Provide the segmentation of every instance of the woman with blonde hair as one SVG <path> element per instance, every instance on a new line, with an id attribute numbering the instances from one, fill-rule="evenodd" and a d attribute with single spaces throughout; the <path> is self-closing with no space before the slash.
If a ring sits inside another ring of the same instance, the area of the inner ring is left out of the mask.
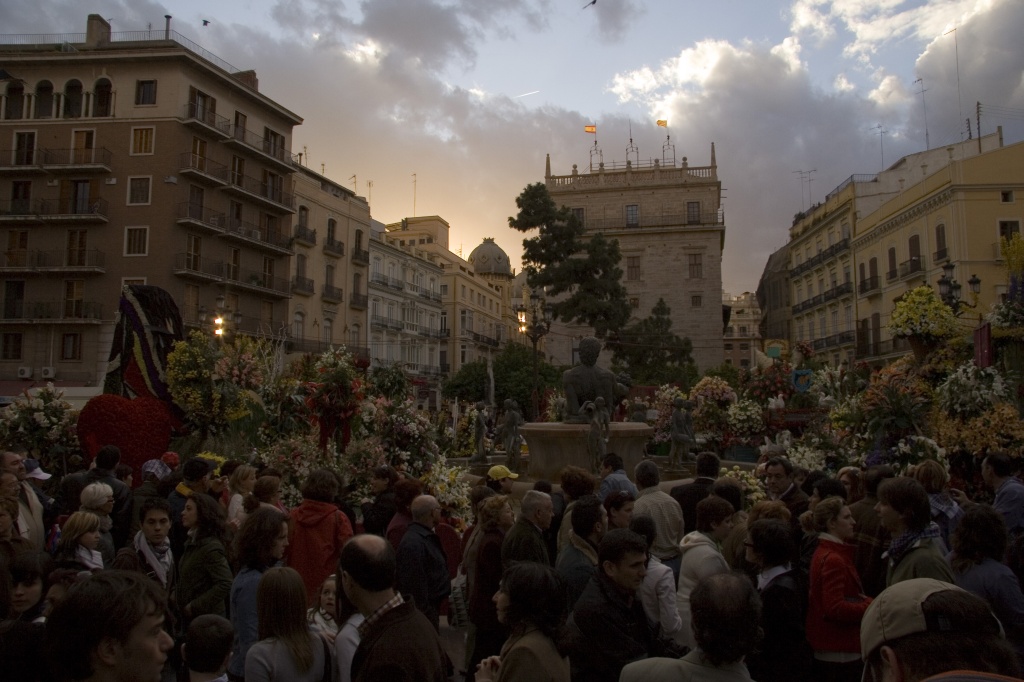
<path id="1" fill-rule="evenodd" d="M 276 567 L 268 569 L 260 580 L 257 593 L 257 607 L 259 627 L 259 641 L 250 648 L 245 658 L 245 682 L 314 682 L 331 678 L 329 650 L 325 641 L 310 629 L 306 617 L 306 590 L 301 576 L 292 568 Z"/>
<path id="2" fill-rule="evenodd" d="M 814 650 L 813 670 L 815 679 L 827 679 L 842 682 L 860 680 L 863 670 L 860 647 L 860 622 L 872 599 L 865 595 L 854 562 L 855 545 L 851 544 L 855 537 L 855 523 L 849 508 L 842 498 L 832 496 L 818 502 L 813 513 L 814 526 L 818 533 L 818 544 L 811 561 L 806 629 L 807 640 Z"/>
<path id="3" fill-rule="evenodd" d="M 939 527 L 940 535 L 946 547 L 950 547 L 952 534 L 964 516 L 964 511 L 959 505 L 947 492 L 949 476 L 945 468 L 938 462 L 927 458 L 915 468 L 912 477 L 920 483 L 928 495 L 932 521 Z"/>
<path id="4" fill-rule="evenodd" d="M 100 537 L 98 549 L 103 559 L 104 566 L 109 567 L 113 562 L 116 551 L 111 531 L 114 522 L 111 516 L 115 501 L 112 487 L 103 482 L 96 482 L 85 486 L 80 495 L 80 511 L 94 513 L 100 520 Z"/>
<path id="5" fill-rule="evenodd" d="M 57 566 L 63 568 L 70 568 L 82 571 L 98 571 L 104 568 L 102 557 L 96 549 L 99 543 L 100 533 L 100 518 L 93 513 L 82 511 L 76 511 L 69 516 L 62 526 L 55 554 Z"/>
<path id="6" fill-rule="evenodd" d="M 235 468 L 228 481 L 228 488 L 231 495 L 227 509 L 227 521 L 229 525 L 239 526 L 246 516 L 243 507 L 245 496 L 253 492 L 256 482 L 256 468 L 249 465 L 242 464 Z"/>

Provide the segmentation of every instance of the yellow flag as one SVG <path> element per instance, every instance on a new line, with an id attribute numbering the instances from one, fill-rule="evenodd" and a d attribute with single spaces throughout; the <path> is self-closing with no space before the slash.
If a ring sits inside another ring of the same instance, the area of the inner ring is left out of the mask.
<path id="1" fill-rule="evenodd" d="M 586 125 L 584 128 L 585 133 L 589 133 L 596 134 L 596 125 Z"/>
<path id="2" fill-rule="evenodd" d="M 658 127 L 668 127 L 668 123 L 667 120 L 657 120 L 656 122 Z"/>

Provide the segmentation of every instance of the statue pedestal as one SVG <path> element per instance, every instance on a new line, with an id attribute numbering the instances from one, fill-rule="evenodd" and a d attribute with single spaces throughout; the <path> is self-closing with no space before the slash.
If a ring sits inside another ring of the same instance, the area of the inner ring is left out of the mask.
<path id="1" fill-rule="evenodd" d="M 573 465 L 594 473 L 594 463 L 587 447 L 587 440 L 590 429 L 589 424 L 574 424 L 542 422 L 524 424 L 519 429 L 529 448 L 529 477 L 535 480 L 542 479 L 557 483 L 564 466 Z M 625 471 L 632 477 L 633 468 L 644 458 L 646 443 L 654 432 L 654 428 L 644 423 L 628 422 L 611 422 L 606 452 L 618 454 L 623 459 Z"/>

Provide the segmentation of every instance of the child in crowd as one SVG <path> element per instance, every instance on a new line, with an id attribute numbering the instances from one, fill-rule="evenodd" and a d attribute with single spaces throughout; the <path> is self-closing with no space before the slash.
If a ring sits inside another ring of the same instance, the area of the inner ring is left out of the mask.
<path id="1" fill-rule="evenodd" d="M 187 666 L 189 674 L 189 682 L 228 682 L 227 667 L 232 648 L 234 633 L 231 623 L 224 617 L 212 614 L 204 614 L 194 619 L 188 627 L 182 649 L 182 657 Z"/>
<path id="2" fill-rule="evenodd" d="M 339 626 L 335 619 L 336 611 L 336 605 L 337 583 L 336 576 L 332 574 L 321 584 L 313 605 L 307 612 L 307 619 L 312 630 L 320 634 L 332 646 L 339 631 Z"/>

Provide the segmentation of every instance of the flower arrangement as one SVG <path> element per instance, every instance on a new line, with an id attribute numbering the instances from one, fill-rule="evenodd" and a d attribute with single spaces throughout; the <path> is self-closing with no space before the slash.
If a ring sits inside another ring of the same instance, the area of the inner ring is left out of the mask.
<path id="1" fill-rule="evenodd" d="M 704 376 L 692 389 L 689 396 L 690 400 L 695 401 L 698 405 L 708 402 L 714 403 L 725 409 L 729 403 L 737 401 L 737 394 L 725 380 L 716 376 Z"/>
<path id="2" fill-rule="evenodd" d="M 960 334 L 956 319 L 951 309 L 939 299 L 934 290 L 928 286 L 920 286 L 910 291 L 896 304 L 888 324 L 888 329 L 893 336 L 902 337 L 922 337 L 933 340 L 948 338 Z"/>
<path id="3" fill-rule="evenodd" d="M 928 424 L 928 414 L 931 406 L 932 394 L 930 387 L 913 371 L 913 358 L 906 356 L 880 369 L 872 376 L 868 386 L 861 395 L 860 405 L 869 441 L 884 449 L 895 444 L 900 438 L 910 435 L 922 435 Z"/>
<path id="4" fill-rule="evenodd" d="M 752 371 L 745 389 L 745 396 L 763 405 L 767 405 L 768 401 L 780 396 L 788 403 L 795 390 L 792 384 L 792 366 L 784 362 L 778 362 L 763 368 L 759 368 Z"/>
<path id="5" fill-rule="evenodd" d="M 214 368 L 219 356 L 216 349 L 202 332 L 193 329 L 186 340 L 175 343 L 173 350 L 168 354 L 166 375 L 169 390 L 174 401 L 184 413 L 190 426 L 199 431 L 203 437 L 210 432 L 216 433 L 226 425 L 225 404 L 225 392 L 218 389 Z"/>
<path id="6" fill-rule="evenodd" d="M 802 340 L 795 343 L 795 352 L 805 361 L 810 360 L 815 355 L 815 351 L 810 341 Z"/>
<path id="7" fill-rule="evenodd" d="M 760 501 L 767 499 L 767 493 L 763 483 L 757 476 L 754 471 L 745 470 L 735 464 L 731 469 L 723 467 L 720 471 L 720 477 L 728 477 L 737 480 L 740 484 L 744 492 L 745 507 L 748 511 L 755 504 Z"/>
<path id="8" fill-rule="evenodd" d="M 795 467 L 802 467 L 809 471 L 820 470 L 824 470 L 826 461 L 826 452 L 822 450 L 801 442 L 798 442 L 789 448 L 786 456 Z"/>
<path id="9" fill-rule="evenodd" d="M 940 384 L 936 390 L 936 394 L 939 404 L 946 412 L 962 417 L 976 416 L 990 409 L 996 403 L 1011 399 L 1010 388 L 999 372 L 993 367 L 980 369 L 971 361 L 961 365 Z"/>
<path id="10" fill-rule="evenodd" d="M 465 530 L 466 520 L 470 518 L 470 486 L 463 476 L 465 472 L 463 468 L 449 465 L 445 457 L 439 456 L 433 465 L 419 477 L 424 486 L 424 490 L 436 497 L 442 507 L 442 514 L 447 522 L 461 532 Z"/>
<path id="11" fill-rule="evenodd" d="M 987 318 L 992 325 L 997 335 L 1004 336 L 1020 336 L 1024 325 L 1024 239 L 1018 234 L 1012 234 L 1009 239 L 1005 238 L 1001 241 L 1001 247 L 1009 275 L 1009 287 L 1005 301 L 994 304 Z"/>
<path id="12" fill-rule="evenodd" d="M 66 472 L 67 457 L 77 454 L 79 446 L 76 430 L 77 413 L 68 402 L 63 399 L 63 393 L 56 390 L 51 382 L 33 395 L 27 390 L 10 405 L 0 412 L 0 441 L 8 447 L 17 446 L 23 447 L 35 458 L 40 460 L 44 468 L 54 472 Z"/>
<path id="13" fill-rule="evenodd" d="M 762 406 L 752 400 L 744 399 L 730 405 L 727 411 L 728 426 L 732 434 L 741 438 L 747 438 L 758 435 L 765 428 L 764 411 Z"/>
<path id="14" fill-rule="evenodd" d="M 320 447 L 326 450 L 331 442 L 336 440 L 341 429 L 341 441 L 340 445 L 343 449 L 348 443 L 349 420 L 357 414 L 357 407 L 362 398 L 363 385 L 362 380 L 357 377 L 350 354 L 343 348 L 333 348 L 326 351 L 317 358 L 313 366 L 314 380 L 306 382 L 304 387 L 306 391 L 305 404 L 312 424 L 319 429 L 319 437 Z"/>
<path id="15" fill-rule="evenodd" d="M 283 474 L 281 493 L 282 502 L 289 507 L 296 506 L 302 502 L 301 487 L 312 470 L 319 468 L 328 469 L 343 477 L 346 473 L 341 461 L 333 447 L 321 448 L 315 435 L 309 434 L 279 440 L 268 447 L 257 450 L 256 459 L 261 465 L 274 467 Z"/>
<path id="16" fill-rule="evenodd" d="M 949 465 L 945 449 L 939 446 L 935 440 L 921 436 L 908 436 L 899 440 L 894 446 L 885 451 L 876 451 L 869 453 L 865 456 L 863 464 L 865 468 L 879 464 L 889 464 L 898 475 L 902 475 L 909 467 L 919 464 L 926 459 L 935 460 L 948 470 Z"/>
<path id="17" fill-rule="evenodd" d="M 258 341 L 246 336 L 239 336 L 235 342 L 224 347 L 223 355 L 215 362 L 215 374 L 220 378 L 233 384 L 241 389 L 246 390 L 258 391 L 264 383 L 264 374 L 260 365 L 257 360 L 256 348 Z"/>
<path id="18" fill-rule="evenodd" d="M 653 424 L 655 431 L 653 438 L 655 444 L 667 443 L 671 442 L 671 419 L 674 407 L 674 402 L 677 398 L 686 399 L 686 394 L 676 386 L 669 384 L 663 384 L 656 390 L 653 401 L 647 404 L 658 412 Z M 635 405 L 630 409 L 635 409 Z"/>
<path id="19" fill-rule="evenodd" d="M 936 419 L 936 439 L 946 450 L 966 453 L 982 459 L 989 451 L 1001 450 L 1017 457 L 1024 456 L 1024 423 L 1014 405 L 1005 402 L 997 404 L 975 416 L 965 420 L 954 417 L 939 409 Z"/>

